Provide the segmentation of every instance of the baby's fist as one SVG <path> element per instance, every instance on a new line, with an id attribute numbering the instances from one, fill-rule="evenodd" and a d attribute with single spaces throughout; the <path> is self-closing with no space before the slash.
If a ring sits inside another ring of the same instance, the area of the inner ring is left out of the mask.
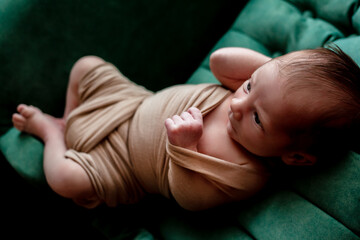
<path id="1" fill-rule="evenodd" d="M 203 120 L 201 112 L 198 108 L 191 107 L 188 111 L 184 112 L 180 115 L 174 115 L 173 117 L 166 119 L 165 124 L 169 141 L 171 144 L 192 150 L 197 151 L 197 144 L 203 132 Z"/>

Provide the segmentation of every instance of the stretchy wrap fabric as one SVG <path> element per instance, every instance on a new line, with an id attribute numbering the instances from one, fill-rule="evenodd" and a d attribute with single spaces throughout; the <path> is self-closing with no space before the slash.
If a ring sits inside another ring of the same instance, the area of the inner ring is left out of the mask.
<path id="1" fill-rule="evenodd" d="M 75 200 L 78 204 L 90 207 L 96 206 L 104 202 L 110 206 L 137 202 L 147 193 L 160 194 L 168 198 L 174 197 L 179 204 L 190 209 L 194 209 L 196 199 L 201 199 L 201 195 L 208 197 L 206 202 L 207 206 L 201 205 L 202 209 L 226 202 L 243 199 L 250 196 L 263 187 L 268 177 L 254 169 L 250 169 L 246 164 L 239 165 L 172 145 L 168 141 L 164 123 L 165 119 L 186 110 L 192 106 L 199 108 L 204 116 L 216 107 L 229 96 L 230 92 L 219 85 L 211 84 L 187 85 L 179 85 L 165 89 L 154 94 L 130 81 L 119 72 L 113 65 L 106 63 L 95 68 L 83 77 L 79 87 L 80 106 L 71 113 L 67 121 L 66 140 L 69 149 L 66 153 L 66 157 L 80 164 L 87 173 L 96 192 L 97 199 L 81 199 Z M 194 174 L 202 179 L 199 183 L 189 184 L 184 187 L 187 178 L 193 178 Z M 199 193 L 196 189 L 203 189 Z"/>

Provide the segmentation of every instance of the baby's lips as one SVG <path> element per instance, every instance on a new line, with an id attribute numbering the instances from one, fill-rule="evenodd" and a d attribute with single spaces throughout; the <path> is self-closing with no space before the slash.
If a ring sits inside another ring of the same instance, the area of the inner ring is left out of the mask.
<path id="1" fill-rule="evenodd" d="M 236 112 L 232 112 L 231 108 L 230 110 L 229 108 L 228 113 L 229 118 L 233 118 L 233 119 L 238 121 L 241 120 L 241 114 Z"/>
<path id="2" fill-rule="evenodd" d="M 233 118 L 238 121 L 241 120 L 241 114 L 236 112 L 234 113 L 233 114 Z"/>

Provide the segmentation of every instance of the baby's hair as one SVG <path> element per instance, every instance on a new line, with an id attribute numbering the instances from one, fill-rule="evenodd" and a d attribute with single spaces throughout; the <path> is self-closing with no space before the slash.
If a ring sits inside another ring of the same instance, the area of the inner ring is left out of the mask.
<path id="1" fill-rule="evenodd" d="M 360 118 L 360 68 L 348 55 L 335 45 L 331 45 L 326 48 L 321 48 L 291 53 L 279 58 L 278 63 L 281 75 L 289 80 L 284 82 L 285 91 L 287 95 L 283 98 L 290 98 L 302 91 L 306 91 L 305 97 L 311 97 L 310 102 L 313 106 L 309 105 L 309 99 L 303 101 L 308 105 L 302 107 L 309 115 L 313 115 L 310 126 L 303 126 L 297 129 L 297 135 L 308 136 L 304 138 L 310 144 L 308 151 L 317 154 L 327 148 L 332 146 L 349 148 L 349 144 L 352 143 L 354 135 L 358 133 Z"/>

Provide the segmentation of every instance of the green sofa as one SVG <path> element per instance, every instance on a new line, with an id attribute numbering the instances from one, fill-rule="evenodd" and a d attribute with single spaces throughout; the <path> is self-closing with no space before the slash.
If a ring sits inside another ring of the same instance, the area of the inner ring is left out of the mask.
<path id="1" fill-rule="evenodd" d="M 312 168 L 298 169 L 284 168 L 256 198 L 201 212 L 188 212 L 178 207 L 175 203 L 156 196 L 150 196 L 139 204 L 114 208 L 100 207 L 93 210 L 82 209 L 52 193 L 46 186 L 42 169 L 42 143 L 30 136 L 20 133 L 11 127 L 10 116 L 19 102 L 37 105 L 45 111 L 56 116 L 61 116 L 63 107 L 68 74 L 72 63 L 82 55 L 95 54 L 115 63 L 130 79 L 155 91 L 170 85 L 187 82 L 192 84 L 217 81 L 209 69 L 209 54 L 219 48 L 229 46 L 247 47 L 273 57 L 295 50 L 319 47 L 334 42 L 350 55 L 360 66 L 360 9 L 358 0 L 253 0 L 241 2 L 209 0 L 183 1 L 98 1 L 69 1 L 14 0 L 0 2 L 0 55 L 1 92 L 1 129 L 0 148 L 2 152 L 1 171 L 5 202 L 3 206 L 11 211 L 4 216 L 8 220 L 4 228 L 14 236 L 31 236 L 49 239 L 60 237 L 90 239 L 318 239 L 360 239 L 360 155 L 354 150 L 338 156 L 328 156 L 328 164 Z"/>

